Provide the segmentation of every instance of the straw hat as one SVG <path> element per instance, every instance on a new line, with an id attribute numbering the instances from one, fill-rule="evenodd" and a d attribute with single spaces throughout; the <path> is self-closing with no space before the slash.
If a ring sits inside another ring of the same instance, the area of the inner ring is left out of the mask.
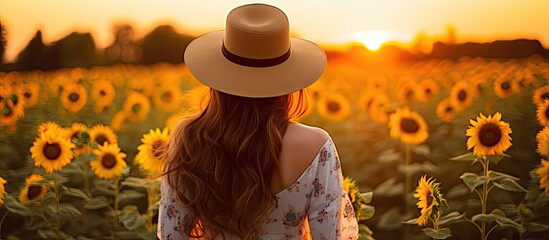
<path id="1" fill-rule="evenodd" d="M 289 24 L 287 17 L 279 8 L 264 4 L 250 4 L 235 8 L 228 14 L 226 22 L 226 30 L 207 33 L 192 41 L 187 47 L 184 54 L 184 60 L 190 72 L 200 81 L 204 84 L 219 91 L 239 96 L 260 98 L 279 96 L 294 92 L 310 85 L 321 76 L 326 66 L 326 56 L 322 49 L 314 43 L 303 39 L 290 37 Z"/>

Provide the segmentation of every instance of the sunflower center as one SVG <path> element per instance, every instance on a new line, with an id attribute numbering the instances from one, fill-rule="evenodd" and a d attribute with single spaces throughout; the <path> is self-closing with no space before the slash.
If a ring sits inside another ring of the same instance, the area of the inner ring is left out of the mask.
<path id="1" fill-rule="evenodd" d="M 139 104 L 133 104 L 131 108 L 134 113 L 139 113 L 141 109 L 141 105 Z"/>
<path id="2" fill-rule="evenodd" d="M 426 195 L 427 207 L 426 205 L 427 209 L 432 204 L 434 199 L 430 192 L 427 192 Z"/>
<path id="3" fill-rule="evenodd" d="M 78 101 L 80 97 L 78 93 L 73 92 L 69 94 L 68 99 L 72 102 L 76 102 Z"/>
<path id="4" fill-rule="evenodd" d="M 101 162 L 102 166 L 107 169 L 111 169 L 116 166 L 117 160 L 116 162 L 116 157 L 114 155 L 107 153 L 102 157 Z"/>
<path id="5" fill-rule="evenodd" d="M 160 140 L 156 140 L 152 145 L 152 149 L 151 150 L 155 159 L 162 159 L 162 156 L 163 158 L 165 152 L 164 141 Z"/>
<path id="6" fill-rule="evenodd" d="M 545 114 L 546 118 L 548 118 L 549 120 L 549 107 L 547 108 L 546 109 Z"/>
<path id="7" fill-rule="evenodd" d="M 501 88 L 505 90 L 511 89 L 510 88 L 511 86 L 507 80 L 505 83 L 504 81 L 501 85 Z"/>
<path id="8" fill-rule="evenodd" d="M 39 196 L 42 191 L 42 186 L 38 185 L 32 185 L 28 187 L 27 197 L 30 201 L 31 200 Z"/>
<path id="9" fill-rule="evenodd" d="M 70 138 L 72 142 L 73 139 L 77 139 L 78 137 L 79 132 L 78 131 L 76 132 L 74 132 L 71 136 Z"/>
<path id="10" fill-rule="evenodd" d="M 11 97 L 12 102 L 14 106 L 17 106 L 18 102 L 19 104 L 19 100 L 17 96 L 18 95 L 12 94 Z"/>
<path id="11" fill-rule="evenodd" d="M 107 93 L 103 90 L 100 90 L 99 93 L 101 96 L 105 96 L 106 94 Z"/>
<path id="12" fill-rule="evenodd" d="M 489 147 L 495 146 L 500 141 L 501 137 L 501 131 L 497 125 L 492 123 L 490 123 L 481 127 L 479 131 L 479 140 L 482 145 Z"/>
<path id="13" fill-rule="evenodd" d="M 406 99 L 411 99 L 413 96 L 414 92 L 411 90 L 407 90 L 405 95 L 406 97 Z"/>
<path id="14" fill-rule="evenodd" d="M 46 143 L 43 148 L 43 153 L 45 157 L 49 160 L 56 160 L 61 154 L 61 147 L 58 142 L 57 144 L 56 142 L 54 143 Z"/>
<path id="15" fill-rule="evenodd" d="M 462 101 L 466 100 L 467 96 L 467 92 L 465 90 L 461 90 L 459 91 L 457 96 L 460 101 Z"/>
<path id="16" fill-rule="evenodd" d="M 162 95 L 162 100 L 167 102 L 172 100 L 173 98 L 173 97 L 172 93 L 168 91 L 169 92 L 164 92 Z"/>
<path id="17" fill-rule="evenodd" d="M 452 112 L 453 108 L 449 106 L 447 107 L 446 107 L 444 111 L 446 112 L 444 113 L 447 113 Z"/>
<path id="18" fill-rule="evenodd" d="M 335 102 L 330 102 L 327 104 L 327 108 L 329 112 L 335 113 L 339 111 L 340 109 L 341 108 L 339 103 Z"/>
<path id="19" fill-rule="evenodd" d="M 432 94 L 432 90 L 430 88 L 426 88 L 425 91 L 425 92 L 427 95 L 431 95 Z"/>
<path id="20" fill-rule="evenodd" d="M 414 133 L 418 131 L 419 129 L 419 125 L 414 119 L 408 118 L 402 118 L 400 122 L 400 126 L 403 131 L 409 133 Z"/>
<path id="21" fill-rule="evenodd" d="M 542 101 L 548 99 L 549 99 L 549 92 L 547 92 L 541 95 L 541 97 Z"/>
<path id="22" fill-rule="evenodd" d="M 95 142 L 100 145 L 102 146 L 105 142 L 108 142 L 108 140 L 106 136 L 102 134 L 98 135 L 95 139 Z"/>
<path id="23" fill-rule="evenodd" d="M 24 97 L 28 99 L 29 98 L 31 98 L 32 94 L 29 92 L 25 92 L 23 95 Z"/>

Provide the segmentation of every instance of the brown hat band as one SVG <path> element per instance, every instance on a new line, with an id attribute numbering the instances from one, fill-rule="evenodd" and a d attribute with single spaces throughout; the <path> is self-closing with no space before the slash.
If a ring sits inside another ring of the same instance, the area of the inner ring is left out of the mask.
<path id="1" fill-rule="evenodd" d="M 282 63 L 287 60 L 290 56 L 290 49 L 288 49 L 288 51 L 282 55 L 278 57 L 266 59 L 256 59 L 248 58 L 236 55 L 227 50 L 224 44 L 222 46 L 222 52 L 225 57 L 226 58 L 232 62 L 241 65 L 251 67 L 268 67 L 277 65 Z"/>

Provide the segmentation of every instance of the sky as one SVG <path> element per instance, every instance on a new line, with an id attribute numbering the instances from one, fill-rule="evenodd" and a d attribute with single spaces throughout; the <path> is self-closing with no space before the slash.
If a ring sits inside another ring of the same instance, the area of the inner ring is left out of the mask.
<path id="1" fill-rule="evenodd" d="M 508 39 L 524 38 L 540 40 L 545 48 L 549 48 L 549 13 L 549 0 L 344 0 L 272 0 L 270 1 L 258 1 L 276 6 L 283 10 L 288 16 L 293 34 L 316 42 L 326 47 L 340 45 L 353 41 L 363 42 L 368 48 L 377 48 L 381 44 L 389 41 L 412 42 L 420 32 L 428 40 L 447 40 L 449 25 L 455 30 L 456 42 L 476 41 L 488 42 L 498 39 Z M 130 23 L 135 29 L 136 37 L 140 38 L 160 24 L 172 24 L 179 32 L 197 36 L 211 31 L 224 29 L 226 14 L 235 7 L 252 2 L 240 0 L 76 0 L 0 0 L 0 20 L 7 30 L 7 38 L 8 42 L 5 59 L 9 62 L 16 60 L 17 55 L 34 35 L 38 29 L 42 30 L 43 40 L 47 43 L 54 42 L 74 31 L 92 33 L 97 47 L 104 48 L 113 42 L 113 27 L 117 22 Z"/>

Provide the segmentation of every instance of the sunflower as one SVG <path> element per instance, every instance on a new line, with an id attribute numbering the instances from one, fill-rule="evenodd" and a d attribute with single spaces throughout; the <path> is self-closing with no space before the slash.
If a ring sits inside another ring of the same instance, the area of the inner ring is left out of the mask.
<path id="1" fill-rule="evenodd" d="M 117 132 L 123 130 L 124 128 L 124 124 L 127 118 L 127 113 L 124 111 L 120 111 L 116 113 L 115 114 L 111 120 L 110 125 L 113 130 Z"/>
<path id="2" fill-rule="evenodd" d="M 517 86 L 516 87 L 516 82 L 514 81 L 512 77 L 508 76 L 508 74 L 502 74 L 494 81 L 493 86 L 494 92 L 498 97 L 502 98 L 506 98 L 511 96 L 515 91 Z"/>
<path id="3" fill-rule="evenodd" d="M 104 144 L 106 142 L 110 144 L 118 144 L 117 137 L 111 127 L 100 124 L 95 124 L 89 131 L 90 137 L 90 141 L 92 144 L 94 143 L 100 146 Z"/>
<path id="4" fill-rule="evenodd" d="M 542 126 L 546 126 L 549 125 L 549 99 L 548 99 L 546 100 L 545 100 L 541 103 L 537 105 L 537 107 L 536 116 L 538 121 Z"/>
<path id="5" fill-rule="evenodd" d="M 103 111 L 103 109 L 111 105 L 115 97 L 116 93 L 114 86 L 110 81 L 100 79 L 95 81 L 92 86 L 90 95 L 93 100 L 97 102 L 94 110 L 99 113 Z"/>
<path id="6" fill-rule="evenodd" d="M 86 125 L 81 123 L 73 123 L 70 128 L 66 129 L 65 134 L 65 138 L 67 139 L 74 144 L 75 144 L 75 148 L 73 150 L 75 157 L 75 158 L 84 153 L 87 153 L 87 143 L 88 145 L 90 139 L 88 131 Z"/>
<path id="7" fill-rule="evenodd" d="M 157 91 L 154 91 L 152 97 L 152 101 L 155 107 L 160 109 L 166 112 L 172 112 L 176 111 L 179 106 L 179 101 L 181 98 L 181 90 L 170 85 L 165 85 L 160 87 Z"/>
<path id="8" fill-rule="evenodd" d="M 418 182 L 418 187 L 416 188 L 416 192 L 412 195 L 419 200 L 416 204 L 420 210 L 421 216 L 417 220 L 417 224 L 420 226 L 426 226 L 430 218 L 433 219 L 440 215 L 442 211 L 441 207 L 446 204 L 446 200 L 442 196 L 440 192 L 440 183 L 435 183 L 435 181 L 432 177 L 427 180 L 425 175 L 420 178 Z"/>
<path id="9" fill-rule="evenodd" d="M 321 81 L 316 81 L 316 82 L 306 88 L 307 94 L 307 95 L 311 97 L 311 101 L 314 102 L 321 98 L 326 92 L 326 88 L 325 84 Z"/>
<path id="10" fill-rule="evenodd" d="M 420 82 L 418 88 L 418 97 L 419 101 L 423 102 L 427 102 L 439 93 L 440 89 L 440 87 L 438 83 L 434 80 L 430 78 L 429 78 Z"/>
<path id="11" fill-rule="evenodd" d="M 359 109 L 364 112 L 369 112 L 372 102 L 376 96 L 376 94 L 379 92 L 375 91 L 367 90 L 368 91 L 364 91 L 360 96 L 358 102 Z"/>
<path id="12" fill-rule="evenodd" d="M 371 118 L 378 123 L 382 123 L 383 124 L 387 123 L 387 122 L 389 118 L 389 109 L 391 104 L 391 100 L 389 98 L 386 94 L 377 94 L 372 100 L 370 107 L 369 112 Z"/>
<path id="13" fill-rule="evenodd" d="M 147 171 L 153 174 L 157 174 L 162 173 L 165 159 L 167 154 L 167 150 L 169 142 L 168 128 L 164 128 L 162 131 L 158 128 L 154 130 L 151 129 L 149 133 L 144 135 L 141 140 L 142 144 L 137 147 L 138 153 L 136 156 L 136 161 Z"/>
<path id="14" fill-rule="evenodd" d="M 416 97 L 418 89 L 416 81 L 410 78 L 406 78 L 401 86 L 398 88 L 397 93 L 398 98 L 400 102 L 406 104 L 412 102 Z"/>
<path id="15" fill-rule="evenodd" d="M 471 126 L 466 130 L 466 136 L 470 136 L 467 142 L 467 150 L 473 148 L 473 154 L 479 157 L 496 154 L 501 155 L 511 146 L 511 138 L 509 135 L 512 131 L 509 124 L 501 120 L 501 115 L 498 111 L 492 118 L 491 114 L 487 117 L 481 113 L 479 117 L 477 117 L 477 122 L 471 119 L 470 122 Z"/>
<path id="16" fill-rule="evenodd" d="M 39 198 L 44 198 L 47 192 L 47 187 L 43 184 L 39 182 L 44 182 L 44 178 L 40 175 L 36 174 L 33 174 L 28 177 L 27 177 L 25 181 L 25 185 L 19 194 L 19 200 L 21 203 L 25 203 L 30 200 L 33 200 Z"/>
<path id="17" fill-rule="evenodd" d="M 533 98 L 533 102 L 537 105 L 543 104 L 545 100 L 549 100 L 549 85 L 545 85 L 545 86 L 539 88 L 534 91 Z"/>
<path id="18" fill-rule="evenodd" d="M 95 174 L 99 177 L 103 179 L 110 179 L 118 177 L 122 175 L 124 169 L 127 165 L 123 158 L 125 158 L 126 154 L 120 151 L 120 149 L 117 144 L 112 144 L 104 143 L 104 145 L 98 145 L 98 149 L 94 150 L 93 152 L 97 157 L 97 159 L 90 161 L 90 165 Z"/>
<path id="19" fill-rule="evenodd" d="M 8 126 L 12 126 L 16 124 L 18 120 L 24 117 L 24 108 L 22 103 L 16 101 L 19 101 L 17 100 L 13 100 L 14 98 L 17 99 L 16 95 L 12 95 L 8 99 L 4 99 L 4 103 L 0 101 L 0 126 L 3 125 Z"/>
<path id="20" fill-rule="evenodd" d="M 536 174 L 539 176 L 540 180 L 540 189 L 545 189 L 545 193 L 548 197 L 549 195 L 549 161 L 547 160 L 541 159 L 541 166 L 536 170 Z"/>
<path id="21" fill-rule="evenodd" d="M 39 96 L 40 91 L 39 90 L 39 86 L 37 83 L 33 82 L 29 83 L 21 84 L 16 87 L 16 92 L 17 90 L 19 97 L 20 95 L 24 106 L 29 106 L 27 107 L 33 106 L 37 103 Z"/>
<path id="22" fill-rule="evenodd" d="M 47 131 L 52 130 L 58 131 L 62 131 L 63 128 L 55 122 L 48 121 L 46 122 L 40 123 L 37 129 L 38 130 L 38 134 L 40 134 Z"/>
<path id="23" fill-rule="evenodd" d="M 4 198 L 7 193 L 6 194 L 4 183 L 5 185 L 6 181 L 4 178 L 0 177 L 0 205 L 3 205 L 4 203 Z"/>
<path id="24" fill-rule="evenodd" d="M 427 125 L 424 119 L 418 113 L 414 112 L 407 108 L 398 108 L 396 112 L 390 115 L 388 124 L 390 129 L 390 135 L 392 138 L 399 139 L 402 143 L 415 145 L 423 143 L 429 136 L 428 129 Z"/>
<path id="25" fill-rule="evenodd" d="M 469 83 L 465 81 L 460 81 L 456 83 L 455 83 L 450 91 L 449 97 L 451 106 L 456 110 L 456 112 L 460 111 L 467 108 L 472 105 L 473 101 L 473 95 L 470 90 L 471 87 Z"/>
<path id="26" fill-rule="evenodd" d="M 83 108 L 87 101 L 87 92 L 85 88 L 81 84 L 77 83 L 70 83 L 63 86 L 63 89 L 59 96 L 60 96 L 60 100 L 63 107 L 70 111 L 75 113 L 79 111 Z"/>
<path id="27" fill-rule="evenodd" d="M 375 75 L 368 78 L 367 83 L 367 88 L 372 90 L 385 91 L 387 88 L 388 82 L 389 82 L 387 78 L 383 76 L 379 75 Z"/>
<path id="28" fill-rule="evenodd" d="M 445 122 L 451 122 L 453 119 L 455 115 L 455 111 L 453 107 L 451 106 L 450 101 L 447 97 L 446 99 L 441 100 L 437 105 L 435 112 L 437 116 L 438 117 Z"/>
<path id="29" fill-rule="evenodd" d="M 59 131 L 53 130 L 49 130 L 41 133 L 39 137 L 35 139 L 33 145 L 30 149 L 31 155 L 35 162 L 35 166 L 41 166 L 45 169 L 47 173 L 52 173 L 52 172 L 61 170 L 64 166 L 70 163 L 73 156 L 72 149 L 76 146 L 68 140 L 64 138 L 64 133 Z"/>
<path id="30" fill-rule="evenodd" d="M 126 101 L 124 102 L 123 109 L 127 112 L 128 120 L 134 122 L 138 122 L 146 119 L 151 107 L 150 101 L 144 94 L 134 91 L 128 94 Z"/>
<path id="31" fill-rule="evenodd" d="M 537 148 L 538 152 L 542 155 L 544 156 L 548 156 L 549 158 L 549 127 L 547 126 L 545 126 L 541 131 L 537 133 L 536 138 L 537 143 L 538 141 Z"/>
<path id="32" fill-rule="evenodd" d="M 325 118 L 335 122 L 341 121 L 348 117 L 351 111 L 351 105 L 349 101 L 346 97 L 340 94 L 330 94 L 322 97 L 318 100 L 317 105 L 318 113 Z"/>

